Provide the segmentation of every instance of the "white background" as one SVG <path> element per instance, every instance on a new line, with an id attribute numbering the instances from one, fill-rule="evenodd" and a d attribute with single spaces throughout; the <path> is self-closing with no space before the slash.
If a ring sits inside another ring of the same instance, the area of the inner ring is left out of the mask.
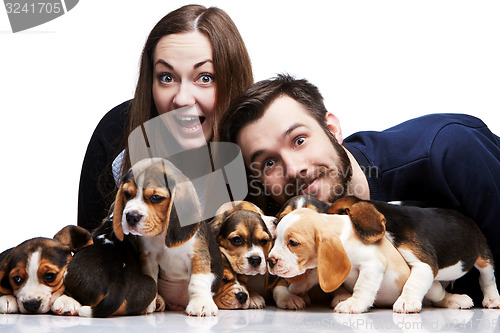
<path id="1" fill-rule="evenodd" d="M 325 97 L 327 108 L 340 118 L 345 136 L 360 130 L 381 130 L 416 116 L 439 112 L 469 113 L 482 118 L 496 134 L 500 134 L 500 1 L 425 0 L 365 1 L 228 1 L 198 1 L 205 6 L 215 5 L 225 10 L 236 23 L 250 53 L 256 81 L 284 72 L 308 79 L 319 87 Z M 137 77 L 139 57 L 146 37 L 157 21 L 168 12 L 190 2 L 168 0 L 81 0 L 75 8 L 60 18 L 24 32 L 12 34 L 5 9 L 0 5 L 0 251 L 35 236 L 51 236 L 66 224 L 76 224 L 78 187 L 81 165 L 90 136 L 101 117 L 114 106 L 132 97 Z"/>

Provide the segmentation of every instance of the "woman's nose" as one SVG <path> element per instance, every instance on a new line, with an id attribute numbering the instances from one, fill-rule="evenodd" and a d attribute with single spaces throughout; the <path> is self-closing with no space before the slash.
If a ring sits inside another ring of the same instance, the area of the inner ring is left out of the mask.
<path id="1" fill-rule="evenodd" d="M 173 102 L 175 106 L 179 108 L 185 106 L 187 106 L 195 104 L 195 100 L 193 92 L 193 88 L 189 83 L 181 82 L 178 87 L 178 89 L 174 97 Z"/>

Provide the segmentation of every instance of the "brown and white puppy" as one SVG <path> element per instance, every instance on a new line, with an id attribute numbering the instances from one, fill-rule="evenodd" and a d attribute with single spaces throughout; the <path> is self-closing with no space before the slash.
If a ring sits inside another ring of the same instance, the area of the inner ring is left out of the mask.
<path id="1" fill-rule="evenodd" d="M 215 236 L 220 249 L 227 259 L 233 269 L 237 274 L 242 275 L 241 279 L 246 279 L 247 284 L 250 294 L 250 308 L 261 308 L 265 306 L 265 300 L 262 296 L 266 295 L 266 280 L 267 266 L 266 262 L 268 254 L 272 246 L 272 241 L 276 218 L 271 216 L 266 216 L 255 204 L 245 201 L 233 201 L 225 204 L 220 207 L 216 213 L 216 217 L 211 221 L 210 226 Z"/>
<path id="2" fill-rule="evenodd" d="M 160 295 L 164 298 L 168 308 L 185 308 L 186 314 L 194 316 L 215 316 L 218 309 L 212 297 L 219 287 L 223 269 L 220 252 L 213 235 L 205 222 L 201 222 L 201 208 L 195 188 L 188 178 L 169 161 L 157 157 L 137 162 L 129 171 L 122 181 L 116 197 L 113 220 L 114 233 L 121 240 L 125 234 L 140 236 L 144 265 L 144 272 L 157 281 L 160 272 L 164 283 L 159 285 Z M 147 311 L 152 312 L 155 307 L 154 301 Z"/>
<path id="3" fill-rule="evenodd" d="M 319 213 L 327 213 L 330 208 L 330 204 L 325 202 L 321 201 L 315 197 L 310 195 L 299 195 L 292 198 L 285 202 L 278 214 L 277 213 L 278 220 L 276 224 L 285 216 L 294 210 L 302 208 L 308 208 L 313 210 Z"/>
<path id="4" fill-rule="evenodd" d="M 224 264 L 224 268 L 221 286 L 218 291 L 214 296 L 214 300 L 219 309 L 249 309 L 250 301 L 249 293 L 244 283 L 239 279 L 237 274 L 233 270 L 226 257 L 222 255 Z"/>
<path id="5" fill-rule="evenodd" d="M 57 312 L 58 308 L 53 306 L 57 299 L 68 297 L 63 294 L 65 290 L 64 279 L 68 265 L 72 259 L 72 253 L 92 243 L 90 233 L 83 228 L 71 225 L 64 228 L 55 235 L 53 239 L 39 237 L 28 240 L 11 249 L 6 251 L 0 255 L 2 259 L 0 263 L 0 295 L 0 313 L 30 313 L 35 314 L 46 313 L 50 311 Z"/>
<path id="6" fill-rule="evenodd" d="M 437 208 L 426 208 L 411 206 L 404 206 L 375 201 L 365 201 L 353 196 L 339 199 L 330 208 L 329 213 L 336 214 L 351 214 L 362 206 L 370 205 L 376 209 L 385 216 L 386 223 L 369 225 L 352 220 L 358 233 L 366 235 L 387 231 L 387 236 L 400 252 L 411 267 L 411 274 L 405 286 L 401 296 L 394 305 L 394 311 L 404 313 L 420 312 L 423 298 L 429 299 L 435 306 L 457 308 L 469 308 L 473 306 L 472 300 L 468 295 L 451 294 L 446 292 L 439 281 L 454 281 L 462 276 L 475 266 L 480 271 L 480 285 L 484 296 L 482 304 L 487 308 L 500 308 L 500 298 L 496 285 L 494 273 L 494 265 L 491 252 L 484 236 L 478 227 L 472 220 L 453 210 Z"/>
<path id="7" fill-rule="evenodd" d="M 305 293 L 318 283 L 323 292 L 331 292 L 342 286 L 353 294 L 348 295 L 344 292 L 335 297 L 332 303 L 334 311 L 344 313 L 359 313 L 364 312 L 374 305 L 381 306 L 391 306 L 399 297 L 410 272 L 407 264 L 401 255 L 382 233 L 373 234 L 368 237 L 362 237 L 355 231 L 349 216 L 321 214 L 310 208 L 299 208 L 282 217 L 277 227 L 275 243 L 269 255 L 268 261 L 270 273 L 287 279 L 292 282 L 289 288 L 290 292 L 297 295 Z M 356 218 L 369 220 L 375 223 L 384 223 L 384 216 L 369 206 L 353 214 Z"/>

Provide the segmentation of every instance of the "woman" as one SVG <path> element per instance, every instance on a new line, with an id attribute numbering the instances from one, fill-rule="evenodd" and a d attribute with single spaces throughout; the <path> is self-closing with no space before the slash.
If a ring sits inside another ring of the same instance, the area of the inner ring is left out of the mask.
<path id="1" fill-rule="evenodd" d="M 250 59 L 242 39 L 235 25 L 225 12 L 217 8 L 207 8 L 197 5 L 189 5 L 180 8 L 164 16 L 152 30 L 146 42 L 142 53 L 138 83 L 133 99 L 114 108 L 99 123 L 89 143 L 83 164 L 80 182 L 78 210 L 78 225 L 90 230 L 100 224 L 114 198 L 116 187 L 112 169 L 112 163 L 117 178 L 130 167 L 136 158 L 129 148 L 129 136 L 138 128 L 158 115 L 167 115 L 174 110 L 181 109 L 181 113 L 168 118 L 165 122 L 175 140 L 168 142 L 176 142 L 185 149 L 197 148 L 214 138 L 217 131 L 216 124 L 232 99 L 253 83 L 253 78 Z M 116 158 L 124 150 L 123 156 Z"/>

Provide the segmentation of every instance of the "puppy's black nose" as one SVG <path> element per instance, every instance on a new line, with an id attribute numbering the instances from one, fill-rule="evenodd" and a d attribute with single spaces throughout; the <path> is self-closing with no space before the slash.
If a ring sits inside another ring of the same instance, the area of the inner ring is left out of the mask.
<path id="1" fill-rule="evenodd" d="M 272 257 L 269 257 L 267 260 L 268 263 L 270 268 L 273 268 L 275 265 L 277 261 L 278 260 Z"/>
<path id="2" fill-rule="evenodd" d="M 31 300 L 23 302 L 23 306 L 27 312 L 32 313 L 33 313 L 37 312 L 41 305 L 41 300 Z"/>
<path id="3" fill-rule="evenodd" d="M 245 303 L 248 297 L 248 295 L 246 293 L 242 292 L 237 292 L 235 296 L 239 303 L 241 304 Z"/>
<path id="4" fill-rule="evenodd" d="M 131 226 L 135 226 L 141 219 L 144 216 L 138 213 L 127 213 L 126 215 L 126 219 L 127 223 Z"/>
<path id="5" fill-rule="evenodd" d="M 251 266 L 256 267 L 258 267 L 262 261 L 261 257 L 259 256 L 252 256 L 248 258 L 248 260 Z"/>

